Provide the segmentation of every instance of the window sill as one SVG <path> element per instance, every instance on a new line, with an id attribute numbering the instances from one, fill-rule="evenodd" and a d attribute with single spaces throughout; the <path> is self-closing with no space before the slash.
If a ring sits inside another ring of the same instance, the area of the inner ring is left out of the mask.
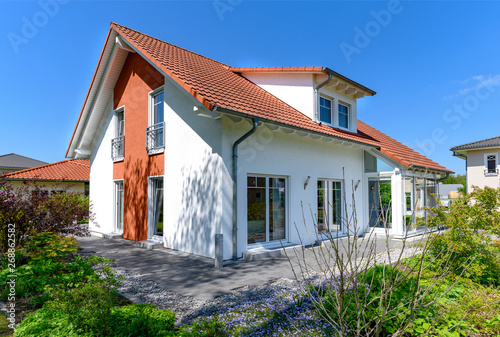
<path id="1" fill-rule="evenodd" d="M 156 149 L 148 150 L 148 155 L 153 155 L 160 154 L 164 152 L 164 148 L 160 148 L 162 149 Z"/>
<path id="2" fill-rule="evenodd" d="M 118 162 L 120 162 L 124 161 L 124 157 L 118 157 L 116 158 L 112 158 L 113 163 Z"/>

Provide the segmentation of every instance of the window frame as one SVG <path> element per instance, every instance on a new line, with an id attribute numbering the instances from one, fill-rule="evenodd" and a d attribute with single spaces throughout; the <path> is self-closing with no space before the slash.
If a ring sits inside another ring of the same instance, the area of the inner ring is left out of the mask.
<path id="1" fill-rule="evenodd" d="M 125 192 L 125 188 L 124 179 L 116 179 L 118 180 L 113 180 L 113 198 L 114 204 L 113 211 L 114 209 L 113 215 L 114 213 L 113 226 L 113 232 L 120 234 L 123 234 L 124 228 L 124 214 Z M 118 187 L 120 184 L 122 188 L 123 198 L 122 202 L 123 204 L 123 214 L 121 215 L 122 219 L 122 227 L 120 231 L 118 228 L 118 211 L 119 211 L 117 207 L 118 199 Z"/>
<path id="2" fill-rule="evenodd" d="M 343 101 L 339 100 L 337 103 L 337 118 L 338 128 L 345 130 L 350 130 L 351 124 L 351 105 Z M 341 126 L 340 123 L 340 114 L 341 114 L 340 110 L 340 106 L 342 106 L 346 107 L 347 111 L 347 127 Z"/>
<path id="3" fill-rule="evenodd" d="M 265 196 L 264 196 L 266 204 L 265 206 L 266 238 L 263 242 L 248 243 L 248 195 L 247 193 L 246 208 L 246 220 L 247 226 L 245 242 L 251 247 L 262 247 L 280 244 L 280 242 L 289 242 L 289 215 L 290 209 L 289 205 L 290 201 L 290 180 L 288 176 L 259 174 L 252 174 L 248 173 L 246 177 L 246 189 L 248 194 L 249 187 L 254 188 L 248 185 L 248 178 L 254 177 L 255 178 L 265 178 Z M 284 179 L 285 183 L 284 222 L 284 238 L 282 239 L 270 240 L 270 229 L 271 223 L 269 215 L 270 207 L 270 193 L 271 191 L 270 180 L 270 179 Z"/>
<path id="4" fill-rule="evenodd" d="M 497 176 L 499 172 L 498 167 L 498 153 L 485 153 L 484 156 L 484 165 L 485 167 L 484 172 L 485 176 Z M 495 159 L 495 168 L 493 172 L 490 172 L 489 169 L 488 164 L 490 159 L 487 158 L 491 156 L 495 156 L 494 161 Z"/>
<path id="5" fill-rule="evenodd" d="M 327 218 L 327 229 L 324 231 L 318 232 L 319 235 L 327 235 L 333 233 L 340 234 L 344 233 L 344 227 L 342 221 L 342 216 L 344 208 L 343 204 L 344 202 L 344 185 L 342 179 L 324 178 L 318 178 L 316 184 L 316 202 L 317 206 L 316 213 L 316 223 L 318 227 L 319 225 L 319 183 L 322 182 L 326 184 L 326 188 L 323 188 L 323 191 L 327 191 L 326 199 L 324 203 L 325 205 L 323 210 L 324 214 L 323 218 Z M 337 211 L 340 213 L 340 219 L 336 219 L 339 221 L 334 221 L 333 217 L 334 211 L 333 202 L 330 202 L 335 199 L 334 197 L 334 191 L 338 190 L 340 194 L 339 207 L 341 208 Z M 340 183 L 340 189 L 334 189 L 333 186 L 334 183 Z M 339 226 L 338 230 L 332 230 L 332 226 Z"/>
<path id="6" fill-rule="evenodd" d="M 335 105 L 335 99 L 332 97 L 322 94 L 319 95 L 318 106 L 318 121 L 324 125 L 333 126 L 335 125 L 335 121 L 333 112 L 333 108 Z M 323 121 L 321 118 L 321 107 L 322 109 L 321 101 L 322 99 L 326 100 L 330 102 L 330 122 Z"/>
<path id="7" fill-rule="evenodd" d="M 148 176 L 148 196 L 147 223 L 147 240 L 162 244 L 163 244 L 163 239 L 165 236 L 165 228 L 162 229 L 163 237 L 156 234 L 152 234 L 151 227 L 151 226 L 155 226 L 154 221 L 156 218 L 155 211 L 157 210 L 156 205 L 157 200 L 155 199 L 156 195 L 155 192 L 157 192 L 159 188 L 155 184 L 160 180 L 162 185 L 161 188 L 162 193 L 161 208 L 160 213 L 163 212 L 163 226 L 165 223 L 165 218 L 164 214 L 165 208 L 165 182 L 164 175 L 159 175 L 155 176 Z"/>
<path id="8" fill-rule="evenodd" d="M 148 126 L 152 126 L 152 125 L 156 124 L 154 120 L 155 116 L 154 115 L 154 110 L 155 104 L 154 100 L 157 95 L 161 93 L 164 93 L 164 85 L 163 85 L 148 93 L 149 97 L 148 103 L 149 102 L 148 108 L 149 112 L 148 122 Z M 165 112 L 165 100 L 163 97 L 163 102 L 164 114 Z M 165 119 L 165 114 L 163 117 L 163 123 Z"/>

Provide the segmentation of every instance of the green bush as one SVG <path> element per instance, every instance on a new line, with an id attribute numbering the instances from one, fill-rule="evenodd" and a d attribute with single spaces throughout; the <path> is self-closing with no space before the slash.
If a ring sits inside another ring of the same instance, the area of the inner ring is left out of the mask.
<path id="1" fill-rule="evenodd" d="M 78 256 L 73 255 L 80 247 L 74 238 L 63 238 L 53 233 L 41 233 L 30 238 L 27 242 L 24 250 L 16 252 L 16 272 L 17 278 L 15 290 L 17 299 L 31 298 L 31 306 L 38 309 L 47 301 L 54 297 L 57 292 L 83 286 L 88 283 L 100 284 L 112 286 L 117 284 L 110 267 L 104 267 L 99 272 L 93 271 L 92 266 L 97 263 L 111 261 L 107 259 L 93 256 L 85 260 Z M 7 267 L 4 259 L 0 276 L 0 284 L 1 290 L 0 297 L 5 300 L 8 294 L 9 289 L 6 285 L 12 272 Z"/>
<path id="2" fill-rule="evenodd" d="M 113 327 L 112 331 L 114 336 L 172 336 L 176 334 L 172 331 L 175 321 L 175 316 L 173 312 L 168 310 L 158 310 L 153 304 L 135 304 L 131 305 L 113 308 L 111 318 L 113 323 Z"/>
<path id="3" fill-rule="evenodd" d="M 440 234 L 433 237 L 431 243 L 431 251 L 436 258 L 442 259 L 448 259 L 453 262 L 454 271 L 461 273 L 466 277 L 477 281 L 482 284 L 500 285 L 500 259 L 499 250 L 492 240 L 492 235 L 500 235 L 500 189 L 494 189 L 487 187 L 481 189 L 474 187 L 474 191 L 456 200 L 449 210 L 441 206 L 430 209 L 431 215 L 429 219 L 430 226 L 446 226 L 447 230 Z"/>
<path id="4" fill-rule="evenodd" d="M 98 317 L 92 318 L 87 315 L 92 313 L 88 309 L 96 309 L 94 316 L 103 315 L 105 310 L 97 308 L 96 305 L 87 304 L 83 314 L 77 313 L 74 309 L 85 300 L 83 294 L 79 294 L 78 298 L 72 298 L 80 301 L 73 304 L 66 302 L 56 301 L 47 303 L 44 307 L 29 315 L 16 327 L 15 337 L 35 336 L 44 337 L 103 336 L 131 337 L 129 336 L 155 337 L 175 336 L 173 329 L 175 318 L 173 312 L 166 310 L 158 310 L 153 304 L 136 304 L 120 307 L 108 307 L 108 303 L 104 303 L 109 310 L 107 317 Z M 100 293 L 97 289 L 93 289 L 87 299 Z M 65 308 L 61 310 L 61 306 Z"/>
<path id="5" fill-rule="evenodd" d="M 210 336 L 219 337 L 226 337 L 230 336 L 230 335 L 225 328 L 225 324 L 219 320 L 217 316 L 212 317 L 214 318 L 201 318 L 197 320 L 190 325 L 189 326 L 185 325 L 181 327 L 177 334 L 178 336 L 187 337 L 212 337 Z"/>

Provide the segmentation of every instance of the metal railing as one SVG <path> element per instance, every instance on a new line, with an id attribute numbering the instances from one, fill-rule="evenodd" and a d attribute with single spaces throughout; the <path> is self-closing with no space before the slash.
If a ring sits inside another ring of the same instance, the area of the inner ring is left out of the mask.
<path id="1" fill-rule="evenodd" d="M 120 137 L 113 138 L 111 141 L 111 156 L 113 161 L 117 161 L 125 159 L 124 158 L 124 136 L 118 136 Z"/>
<path id="2" fill-rule="evenodd" d="M 499 170 L 498 168 L 496 169 L 492 169 L 494 170 L 489 169 L 485 169 L 484 172 L 485 175 L 497 175 L 499 174 Z"/>
<path id="3" fill-rule="evenodd" d="M 154 153 L 161 152 L 164 148 L 164 122 L 161 122 L 148 127 L 147 126 L 146 133 L 146 148 L 149 153 Z"/>

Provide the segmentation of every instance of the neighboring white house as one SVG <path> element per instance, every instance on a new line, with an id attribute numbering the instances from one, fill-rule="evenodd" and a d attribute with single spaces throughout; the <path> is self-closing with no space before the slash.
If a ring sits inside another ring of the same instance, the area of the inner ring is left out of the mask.
<path id="1" fill-rule="evenodd" d="M 500 142 L 500 137 L 486 139 L 461 145 L 451 148 L 453 155 L 466 160 L 466 165 L 467 192 L 472 191 L 472 186 L 477 186 L 481 188 L 488 187 L 496 188 L 500 187 L 499 164 Z"/>
<path id="2" fill-rule="evenodd" d="M 346 233 L 346 216 L 356 211 L 360 233 L 369 230 L 383 230 L 382 213 L 386 208 L 392 235 L 404 235 L 405 223 L 416 224 L 416 218 L 426 215 L 417 207 L 435 204 L 436 182 L 448 174 L 449 170 L 360 121 L 357 117 L 357 100 L 376 92 L 325 67 L 261 68 L 234 68 L 119 25 L 112 23 L 91 84 L 67 152 L 67 157 L 90 159 L 90 196 L 101 232 L 122 233 L 125 239 L 159 241 L 165 247 L 210 257 L 215 255 L 215 234 L 223 234 L 223 259 L 238 258 L 250 250 L 281 247 L 281 243 L 298 244 L 300 236 L 317 229 L 321 236 L 328 231 L 340 236 Z"/>

